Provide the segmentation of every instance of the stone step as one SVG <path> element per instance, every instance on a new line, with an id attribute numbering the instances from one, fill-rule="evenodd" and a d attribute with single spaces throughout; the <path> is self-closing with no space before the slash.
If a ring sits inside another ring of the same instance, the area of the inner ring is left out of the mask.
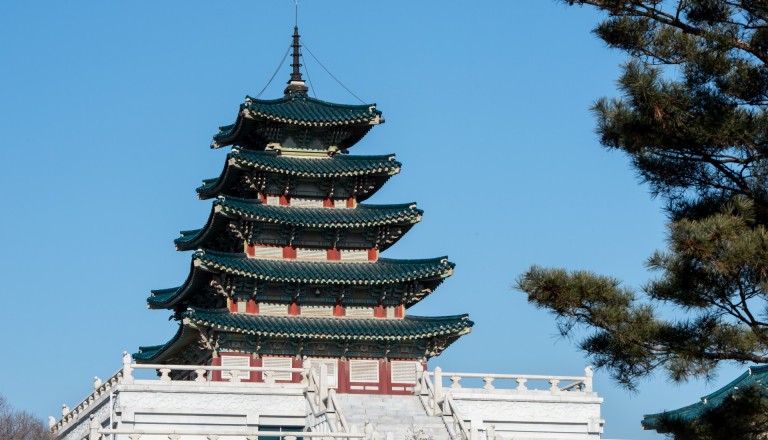
<path id="1" fill-rule="evenodd" d="M 391 433 L 393 440 L 451 440 L 449 433 L 442 420 L 439 416 L 429 416 L 417 396 L 388 396 L 374 395 L 338 394 L 339 410 L 351 425 L 355 426 L 358 432 L 364 432 L 366 420 L 370 422 L 375 430 L 383 440 L 387 433 Z"/>

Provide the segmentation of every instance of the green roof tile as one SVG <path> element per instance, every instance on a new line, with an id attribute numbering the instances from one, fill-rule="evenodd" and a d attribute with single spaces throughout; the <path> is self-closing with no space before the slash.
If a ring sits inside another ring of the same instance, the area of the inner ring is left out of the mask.
<path id="1" fill-rule="evenodd" d="M 281 317 L 230 313 L 226 310 L 190 309 L 182 314 L 183 320 L 173 338 L 163 345 L 141 347 L 133 356 L 138 363 L 164 362 L 197 340 L 198 327 L 211 327 L 220 331 L 267 337 L 371 341 L 412 341 L 423 340 L 438 336 L 445 338 L 450 342 L 469 332 L 474 324 L 466 315 L 434 317 L 407 316 L 403 318 L 348 318 L 344 317 L 324 318 L 293 316 Z"/>
<path id="2" fill-rule="evenodd" d="M 232 254 L 207 251 L 197 251 L 193 257 L 194 264 L 210 271 L 217 271 L 274 282 L 363 285 L 377 285 L 425 279 L 444 278 L 450 276 L 455 265 L 444 257 L 416 260 L 399 260 L 382 258 L 375 262 L 323 262 L 288 260 L 274 260 L 249 258 L 244 254 Z"/>
<path id="3" fill-rule="evenodd" d="M 446 257 L 418 260 L 399 260 L 382 258 L 375 262 L 344 262 L 338 261 L 320 262 L 285 259 L 277 260 L 249 258 L 244 254 L 221 253 L 210 251 L 198 251 L 193 256 L 193 266 L 189 276 L 183 285 L 174 289 L 154 290 L 147 300 L 149 307 L 155 309 L 183 306 L 188 298 L 204 286 L 209 280 L 210 273 L 223 273 L 275 283 L 308 283 L 320 285 L 381 286 L 416 281 L 420 281 L 424 290 L 409 297 L 406 305 L 411 306 L 439 286 L 443 279 L 451 275 L 455 265 L 448 261 Z"/>
<path id="4" fill-rule="evenodd" d="M 299 125 L 314 126 L 331 126 L 357 124 L 378 124 L 381 120 L 381 111 L 376 109 L 376 104 L 349 105 L 332 103 L 312 98 L 303 93 L 294 93 L 278 99 L 270 100 L 260 100 L 247 96 L 244 103 L 240 107 L 241 112 L 245 111 L 253 118 Z M 236 124 L 220 127 L 219 133 L 214 136 L 215 140 L 226 138 L 236 129 Z"/>
<path id="5" fill-rule="evenodd" d="M 663 416 L 685 420 L 692 420 L 702 415 L 704 411 L 718 406 L 738 388 L 757 383 L 764 387 L 768 388 L 768 366 L 764 365 L 762 366 L 752 366 L 747 371 L 725 386 L 702 398 L 699 402 L 677 409 L 661 413 L 645 415 L 641 423 L 644 429 L 651 429 L 658 430 L 661 417 Z"/>
<path id="6" fill-rule="evenodd" d="M 214 203 L 214 207 L 204 228 L 190 231 L 181 231 L 181 236 L 174 241 L 178 250 L 190 250 L 205 246 L 205 242 L 221 228 L 221 221 L 217 221 L 218 217 L 242 219 L 248 221 L 278 224 L 287 224 L 309 228 L 328 229 L 366 228 L 387 225 L 412 225 L 420 221 L 423 211 L 416 208 L 415 203 L 392 205 L 371 205 L 361 204 L 354 208 L 307 208 L 286 206 L 264 205 L 258 200 L 220 196 Z"/>
<path id="7" fill-rule="evenodd" d="M 229 153 L 225 168 L 218 178 L 206 179 L 197 191 L 201 198 L 209 198 L 219 195 L 225 186 L 238 181 L 243 169 L 300 177 L 313 178 L 336 178 L 362 176 L 389 176 L 399 173 L 402 164 L 396 160 L 394 155 L 363 156 L 359 155 L 346 155 L 338 154 L 332 157 L 324 158 L 309 158 L 282 156 L 273 151 L 256 151 L 233 148 L 233 151 Z M 386 177 L 380 183 L 386 182 Z"/>
<path id="8" fill-rule="evenodd" d="M 211 310 L 199 309 L 185 312 L 183 316 L 195 324 L 208 326 L 223 330 L 240 333 L 264 336 L 353 339 L 388 340 L 399 340 L 420 339 L 438 336 L 456 336 L 469 332 L 473 324 L 466 315 L 431 317 L 408 316 L 401 319 L 361 318 L 347 318 L 343 317 L 331 318 L 291 316 L 267 316 L 231 313 L 226 310 Z"/>

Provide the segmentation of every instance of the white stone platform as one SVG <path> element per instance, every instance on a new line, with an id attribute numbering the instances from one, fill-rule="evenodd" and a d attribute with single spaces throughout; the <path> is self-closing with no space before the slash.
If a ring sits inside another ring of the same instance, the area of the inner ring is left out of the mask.
<path id="1" fill-rule="evenodd" d="M 601 399 L 592 390 L 591 369 L 587 369 L 584 376 L 556 376 L 444 373 L 438 368 L 431 372 L 420 373 L 413 396 L 389 396 L 373 394 L 336 394 L 323 378 L 328 374 L 310 368 L 272 369 L 257 367 L 163 366 L 135 365 L 126 354 L 122 368 L 106 381 L 95 380 L 93 393 L 71 409 L 64 405 L 61 420 L 51 419 L 51 430 L 57 440 L 255 440 L 260 437 L 341 439 L 392 440 L 591 440 L 600 438 L 603 423 L 600 414 Z M 270 378 L 277 372 L 301 373 L 301 383 L 276 383 Z M 265 382 L 238 382 L 239 375 L 256 371 L 263 372 Z M 226 371 L 235 381 L 208 381 L 215 370 Z M 152 373 L 159 368 L 160 377 L 143 379 L 139 369 Z M 179 374 L 190 374 L 196 380 L 171 380 Z"/>

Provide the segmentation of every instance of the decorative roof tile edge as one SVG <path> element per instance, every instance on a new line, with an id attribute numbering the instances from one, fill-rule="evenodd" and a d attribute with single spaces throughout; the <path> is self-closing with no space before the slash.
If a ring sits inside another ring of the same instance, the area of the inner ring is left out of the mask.
<path id="1" fill-rule="evenodd" d="M 660 418 L 663 416 L 674 418 L 679 418 L 685 420 L 690 420 L 698 417 L 708 408 L 717 406 L 737 389 L 741 386 L 747 385 L 753 383 L 763 383 L 764 387 L 768 387 L 768 380 L 764 384 L 762 380 L 768 378 L 768 365 L 750 366 L 746 371 L 724 386 L 701 398 L 700 401 L 683 407 L 668 411 L 657 413 L 644 415 L 641 424 L 645 430 L 649 430 L 653 429 L 660 433 L 664 432 L 658 431 Z"/>
<path id="2" fill-rule="evenodd" d="M 376 262 L 367 263 L 334 261 L 330 262 L 321 262 L 286 260 L 262 260 L 266 262 L 276 263 L 312 265 L 316 264 L 360 267 L 373 266 L 377 264 L 393 264 L 398 265 L 417 264 L 436 264 L 440 266 L 429 273 L 413 274 L 409 277 L 403 278 L 376 280 L 372 282 L 363 282 L 352 280 L 323 278 L 319 279 L 311 278 L 295 279 L 289 278 L 283 279 L 272 276 L 266 276 L 256 277 L 251 273 L 233 268 L 207 260 L 212 263 L 210 267 L 206 266 L 202 261 L 205 256 L 248 261 L 263 261 L 249 258 L 243 253 L 225 253 L 202 249 L 196 251 L 192 256 L 192 261 L 190 273 L 184 283 L 176 289 L 171 288 L 152 290 L 151 295 L 147 300 L 148 307 L 152 309 L 167 309 L 175 306 L 179 300 L 187 296 L 189 292 L 200 280 L 202 274 L 199 272 L 214 273 L 221 271 L 234 275 L 261 279 L 265 281 L 280 282 L 312 282 L 320 284 L 375 285 L 393 284 L 421 279 L 437 279 L 439 284 L 446 278 L 452 275 L 455 264 L 449 261 L 446 256 L 429 259 L 404 259 L 400 260 L 381 258 Z M 414 299 L 420 300 L 424 297 L 415 295 Z M 407 306 L 415 304 L 417 300 Z"/>
<path id="3" fill-rule="evenodd" d="M 475 323 L 469 319 L 467 314 L 446 316 L 427 317 L 410 315 L 401 319 L 363 318 L 329 317 L 310 317 L 292 316 L 280 317 L 257 315 L 234 315 L 225 309 L 214 310 L 206 309 L 196 310 L 191 308 L 182 314 L 184 320 L 197 326 L 201 325 L 225 331 L 253 335 L 272 337 L 290 337 L 299 336 L 315 339 L 325 339 L 331 337 L 353 340 L 411 340 L 429 338 L 439 336 L 459 336 L 469 333 Z M 311 331 L 305 327 L 304 331 L 288 330 L 275 331 L 246 328 L 234 320 L 235 316 L 240 321 L 252 321 L 251 326 L 258 324 L 258 321 L 290 321 L 292 328 L 310 323 L 316 326 L 328 326 L 324 333 Z M 427 326 L 431 323 L 437 322 L 445 324 L 439 328 L 429 329 L 403 335 L 404 331 L 400 330 L 391 332 L 400 334 L 375 334 L 399 323 L 404 320 L 410 324 Z M 329 327 L 342 327 L 349 324 L 353 325 L 364 322 L 367 333 L 355 334 L 344 334 L 342 330 Z M 217 315 L 232 321 L 228 325 L 211 319 Z M 376 329 L 377 326 L 385 329 Z"/>
<path id="4" fill-rule="evenodd" d="M 175 335 L 165 344 L 139 347 L 139 351 L 131 355 L 137 363 L 150 363 L 157 360 L 161 356 L 182 347 L 191 342 L 198 330 L 197 325 L 204 325 L 212 328 L 217 327 L 224 331 L 236 331 L 236 329 L 225 328 L 214 323 L 209 324 L 202 320 L 196 320 L 189 315 L 196 313 L 195 309 L 191 309 L 183 313 L 183 318 Z M 416 316 L 409 316 L 403 319 L 415 320 L 424 322 L 446 320 L 454 320 L 455 331 L 432 335 L 413 336 L 409 339 L 422 339 L 437 336 L 449 336 L 458 338 L 470 332 L 475 323 L 469 319 L 467 314 L 458 315 L 430 317 Z M 327 320 L 331 323 L 335 320 L 355 319 L 359 320 L 374 321 L 379 324 L 387 325 L 385 321 L 389 320 L 378 318 L 326 318 L 292 317 L 290 319 L 309 320 Z M 210 314 L 228 314 L 227 310 L 213 310 L 202 309 L 198 311 Z M 374 336 L 369 338 L 361 337 L 347 339 L 366 340 L 387 340 L 387 338 Z M 325 339 L 327 335 L 301 335 L 308 338 Z M 275 334 L 267 336 L 284 336 Z M 340 323 L 336 320 L 335 324 Z"/>
<path id="5" fill-rule="evenodd" d="M 399 173 L 402 167 L 394 154 L 375 156 L 345 155 L 337 155 L 328 158 L 312 159 L 281 156 L 272 151 L 255 151 L 233 148 L 233 151 L 228 154 L 224 169 L 219 177 L 203 179 L 202 185 L 195 190 L 201 198 L 209 198 L 220 193 L 230 177 L 234 179 L 240 170 L 250 168 L 270 173 L 309 178 L 336 178 L 379 175 L 390 177 Z M 339 165 L 348 165 L 363 164 L 364 166 L 349 166 L 345 169 L 329 170 L 312 170 L 311 165 L 316 165 L 322 160 L 334 161 Z M 296 162 L 300 164 L 304 162 L 305 168 L 297 167 Z M 294 162 L 293 166 L 288 162 Z"/>

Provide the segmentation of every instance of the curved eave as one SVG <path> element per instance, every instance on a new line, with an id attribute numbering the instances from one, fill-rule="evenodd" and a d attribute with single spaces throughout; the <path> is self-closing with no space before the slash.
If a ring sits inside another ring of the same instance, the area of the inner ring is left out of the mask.
<path id="1" fill-rule="evenodd" d="M 196 252 L 193 258 L 193 266 L 211 272 L 221 272 L 271 282 L 325 284 L 342 284 L 355 286 L 382 285 L 421 280 L 441 280 L 451 275 L 455 264 L 448 261 L 446 257 L 418 260 L 398 260 L 381 258 L 376 262 L 321 262 L 294 260 L 275 260 L 248 258 L 243 254 L 223 253 L 203 250 Z"/>
<path id="2" fill-rule="evenodd" d="M 222 253 L 202 250 L 193 254 L 191 271 L 183 285 L 176 289 L 168 289 L 153 292 L 147 300 L 149 309 L 170 309 L 182 304 L 185 299 L 204 286 L 211 273 L 224 273 L 276 283 L 305 283 L 317 285 L 379 286 L 419 280 L 429 286 L 429 291 L 414 295 L 408 303 L 409 307 L 427 295 L 452 274 L 455 265 L 444 257 L 422 260 L 401 260 L 381 259 L 377 262 L 315 262 L 291 260 L 271 260 L 248 258 L 243 254 Z M 380 265 L 407 266 L 398 274 L 387 276 L 387 270 L 381 270 Z"/>
<path id="3" fill-rule="evenodd" d="M 415 203 L 395 205 L 359 205 L 355 208 L 307 208 L 263 205 L 260 201 L 223 196 L 216 200 L 206 225 L 201 229 L 181 232 L 181 236 L 174 241 L 177 249 L 183 251 L 206 247 L 206 242 L 220 232 L 228 219 L 234 219 L 260 223 L 292 225 L 312 229 L 356 229 L 383 226 L 399 226 L 403 228 L 401 236 L 422 219 L 423 211 L 417 208 Z M 393 242 L 386 246 L 392 246 Z"/>
<path id="4" fill-rule="evenodd" d="M 659 429 L 662 418 L 686 420 L 691 420 L 700 416 L 707 410 L 718 406 L 737 389 L 755 383 L 759 383 L 768 389 L 768 366 L 752 366 L 738 377 L 723 387 L 701 398 L 699 402 L 683 407 L 677 409 L 654 414 L 644 415 L 643 419 L 641 423 L 644 429 L 648 430 L 653 429 L 660 433 L 665 433 Z"/>
<path id="5" fill-rule="evenodd" d="M 164 362 L 182 350 L 190 343 L 194 341 L 197 335 L 197 330 L 191 328 L 184 323 L 180 323 L 179 328 L 173 338 L 164 344 L 153 346 L 139 347 L 139 351 L 131 356 L 135 361 L 140 364 L 162 363 Z"/>
<path id="6" fill-rule="evenodd" d="M 245 103 L 240 106 L 240 110 L 234 124 L 220 127 L 219 132 L 213 136 L 213 142 L 210 148 L 218 148 L 229 145 L 237 144 L 246 132 L 255 128 L 247 126 L 261 121 L 272 122 L 303 127 L 348 127 L 356 131 L 354 143 L 365 135 L 373 126 L 384 122 L 381 111 L 377 110 L 375 104 L 353 105 L 334 104 L 309 97 L 304 94 L 297 94 L 274 100 L 258 100 L 250 97 L 246 97 Z"/>
<path id="7" fill-rule="evenodd" d="M 405 341 L 420 340 L 437 337 L 457 338 L 470 332 L 474 323 L 465 315 L 434 317 L 409 316 L 401 319 L 359 318 L 327 318 L 292 316 L 281 317 L 230 313 L 225 310 L 191 310 L 182 315 L 197 327 L 205 326 L 221 331 L 266 337 L 361 340 L 382 341 Z"/>
<path id="8" fill-rule="evenodd" d="M 244 170 L 250 170 L 296 177 L 321 179 L 330 178 L 347 178 L 360 176 L 379 177 L 378 187 L 357 199 L 361 202 L 374 193 L 392 176 L 400 172 L 402 164 L 395 160 L 395 155 L 370 156 L 335 156 L 330 158 L 312 159 L 279 156 L 274 152 L 234 149 L 228 155 L 224 169 L 218 178 L 204 180 L 203 185 L 197 188 L 198 198 L 207 199 L 223 194 L 226 189 L 234 185 L 239 181 Z M 318 167 L 324 163 L 318 161 L 332 161 L 333 166 Z"/>

